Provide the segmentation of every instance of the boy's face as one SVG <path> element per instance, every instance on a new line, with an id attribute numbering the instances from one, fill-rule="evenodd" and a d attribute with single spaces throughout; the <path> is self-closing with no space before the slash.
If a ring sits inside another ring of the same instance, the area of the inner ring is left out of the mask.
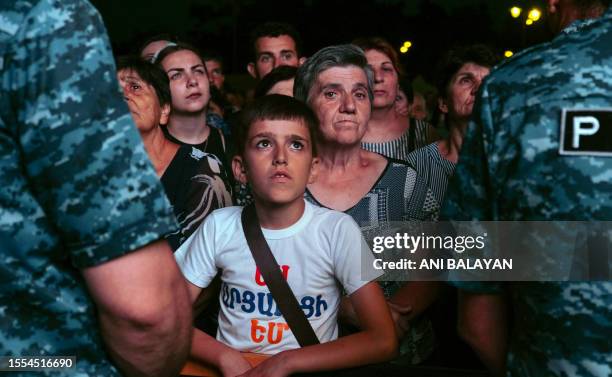
<path id="1" fill-rule="evenodd" d="M 235 156 L 232 162 L 234 176 L 242 183 L 250 183 L 255 198 L 263 204 L 284 206 L 302 202 L 306 186 L 313 181 L 318 160 L 312 153 L 312 141 L 307 127 L 302 120 L 261 120 L 251 124 L 242 156 Z"/>

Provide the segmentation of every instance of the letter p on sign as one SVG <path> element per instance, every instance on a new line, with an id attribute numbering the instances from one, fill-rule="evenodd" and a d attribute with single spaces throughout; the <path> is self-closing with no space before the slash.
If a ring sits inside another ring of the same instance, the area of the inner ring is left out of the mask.
<path id="1" fill-rule="evenodd" d="M 603 109 L 562 109 L 559 146 L 559 154 L 564 155 L 612 157 L 612 108 L 607 108 Z"/>
<path id="2" fill-rule="evenodd" d="M 573 118 L 573 136 L 572 147 L 576 149 L 580 148 L 580 137 L 584 135 L 591 136 L 598 132 L 600 128 L 600 125 L 598 119 L 592 116 L 578 116 Z"/>

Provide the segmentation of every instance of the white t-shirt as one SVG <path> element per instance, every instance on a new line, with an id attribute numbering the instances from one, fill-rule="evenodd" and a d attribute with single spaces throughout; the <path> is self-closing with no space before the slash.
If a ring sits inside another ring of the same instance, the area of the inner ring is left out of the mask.
<path id="1" fill-rule="evenodd" d="M 184 244 L 175 253 L 177 262 L 187 280 L 199 287 L 207 287 L 216 274 L 218 268 L 222 269 L 222 283 L 217 339 L 237 350 L 269 354 L 274 354 L 285 350 L 299 348 L 299 344 L 286 323 L 256 267 L 255 262 L 248 247 L 241 224 L 242 207 L 227 207 L 213 212 Z M 338 337 L 337 316 L 342 291 L 339 282 L 349 295 L 383 273 L 372 268 L 373 257 L 357 225 L 351 217 L 343 213 L 315 206 L 306 201 L 304 214 L 296 223 L 287 228 L 279 230 L 262 229 L 267 242 L 287 281 L 322 344 Z M 364 257 L 364 269 L 360 268 Z"/>

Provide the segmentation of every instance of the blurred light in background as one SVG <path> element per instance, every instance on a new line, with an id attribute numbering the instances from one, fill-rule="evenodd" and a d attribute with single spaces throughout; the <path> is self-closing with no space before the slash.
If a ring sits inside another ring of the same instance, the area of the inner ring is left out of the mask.
<path id="1" fill-rule="evenodd" d="M 540 10 L 536 8 L 532 8 L 529 12 L 528 15 L 528 19 L 533 20 L 533 22 L 534 22 L 538 21 L 541 17 L 541 12 Z"/>
<path id="2" fill-rule="evenodd" d="M 412 45 L 412 42 L 410 41 L 405 41 L 400 49 L 400 52 L 404 54 L 405 53 L 407 53 L 409 49 Z"/>
<path id="3" fill-rule="evenodd" d="M 522 10 L 520 7 L 514 6 L 511 8 L 510 9 L 510 13 L 513 18 L 518 18 L 520 15 L 522 11 Z"/>

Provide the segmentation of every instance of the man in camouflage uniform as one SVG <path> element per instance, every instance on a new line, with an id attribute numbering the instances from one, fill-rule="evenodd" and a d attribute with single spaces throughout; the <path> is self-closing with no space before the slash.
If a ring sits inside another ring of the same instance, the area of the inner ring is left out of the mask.
<path id="1" fill-rule="evenodd" d="M 78 0 L 1 0 L 0 5 L 0 192 L 0 356 L 76 356 L 76 369 L 64 371 L 67 376 L 119 376 L 109 357 L 125 375 L 176 375 L 187 355 L 190 340 L 191 312 L 187 291 L 168 245 L 160 238 L 177 226 L 162 188 L 148 160 L 116 81 L 116 73 L 106 32 L 97 11 L 87 2 Z"/>
<path id="2" fill-rule="evenodd" d="M 550 42 L 531 48 L 495 68 L 482 85 L 470 129 L 466 135 L 459 161 L 443 211 L 443 217 L 458 220 L 612 220 L 612 56 L 612 10 L 606 10 L 610 1 L 584 0 L 548 0 L 549 17 L 561 33 Z M 517 283 L 507 286 L 509 300 L 506 304 L 496 292 L 501 292 L 500 285 L 480 283 L 457 283 L 464 290 L 459 325 L 461 332 L 495 374 L 502 375 L 506 362 L 508 374 L 514 376 L 612 376 L 612 281 L 595 282 Z M 504 303 L 514 310 L 514 327 L 506 343 Z"/>

